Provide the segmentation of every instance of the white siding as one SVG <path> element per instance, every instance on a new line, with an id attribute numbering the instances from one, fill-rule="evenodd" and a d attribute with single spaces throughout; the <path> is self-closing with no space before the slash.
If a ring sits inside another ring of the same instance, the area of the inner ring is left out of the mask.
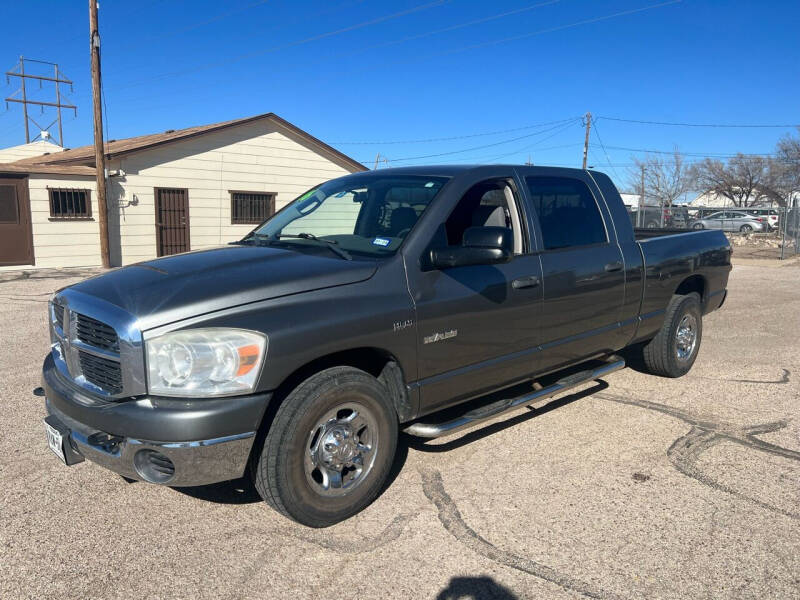
<path id="1" fill-rule="evenodd" d="M 9 163 L 26 158 L 43 155 L 49 153 L 53 153 L 62 151 L 61 147 L 51 142 L 41 140 L 26 144 L 0 149 L 0 163 Z"/>
<path id="2" fill-rule="evenodd" d="M 48 175 L 30 175 L 28 180 L 35 264 L 44 267 L 101 266 L 99 236 L 99 224 L 97 220 L 96 185 L 93 177 Z M 51 220 L 48 188 L 67 188 L 90 189 L 93 220 L 83 221 L 65 221 Z"/>
<path id="3" fill-rule="evenodd" d="M 109 187 L 110 204 L 115 198 L 121 207 L 120 215 L 121 263 L 126 264 L 156 257 L 156 239 L 154 187 L 188 188 L 191 250 L 220 245 L 239 238 L 252 229 L 254 225 L 231 225 L 229 190 L 276 193 L 276 209 L 279 209 L 306 190 L 324 181 L 350 173 L 352 169 L 325 155 L 268 122 L 255 122 L 144 151 L 113 161 L 109 169 L 123 169 L 125 177 L 111 179 Z"/>

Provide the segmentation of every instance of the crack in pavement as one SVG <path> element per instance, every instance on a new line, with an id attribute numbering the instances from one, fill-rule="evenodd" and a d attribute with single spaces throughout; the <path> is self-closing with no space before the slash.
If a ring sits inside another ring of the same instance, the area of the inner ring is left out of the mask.
<path id="1" fill-rule="evenodd" d="M 596 398 L 655 411 L 681 420 L 692 426 L 689 432 L 677 439 L 666 452 L 670 461 L 678 471 L 695 480 L 714 489 L 753 503 L 763 508 L 799 521 L 800 513 L 789 511 L 749 496 L 717 481 L 700 470 L 697 463 L 702 453 L 723 442 L 732 442 L 757 451 L 792 460 L 800 461 L 800 452 L 764 441 L 754 436 L 780 430 L 788 426 L 790 421 L 786 419 L 755 425 L 739 425 L 727 422 L 720 422 L 694 415 L 682 409 L 654 402 L 605 393 L 599 393 Z"/>
<path id="2" fill-rule="evenodd" d="M 762 384 L 784 384 L 789 383 L 790 370 L 783 368 L 782 370 L 783 374 L 781 379 L 772 381 L 770 380 L 760 380 L 738 379 L 732 379 L 726 381 L 735 382 L 747 383 Z"/>
<path id="3" fill-rule="evenodd" d="M 456 504 L 446 491 L 439 470 L 419 468 L 422 479 L 423 491 L 426 496 L 437 508 L 439 520 L 447 531 L 470 550 L 494 562 L 526 573 L 555 584 L 569 591 L 573 591 L 590 598 L 610 598 L 614 596 L 590 584 L 535 561 L 498 548 L 481 536 L 465 522 Z"/>
<path id="4" fill-rule="evenodd" d="M 360 538 L 356 541 L 338 537 L 332 537 L 329 531 L 325 530 L 317 532 L 298 532 L 281 527 L 266 529 L 259 532 L 271 539 L 280 536 L 290 537 L 339 554 L 357 555 L 374 551 L 394 541 L 400 537 L 414 517 L 421 513 L 417 511 L 400 513 L 377 535 L 369 539 Z M 240 576 L 238 584 L 234 588 L 234 598 L 240 598 L 238 590 L 257 576 L 264 567 L 270 564 L 270 557 L 276 553 L 274 547 L 268 547 L 260 552 Z M 249 527 L 235 532 L 231 532 L 228 537 L 233 538 L 244 532 L 253 533 L 253 528 Z"/>
<path id="5" fill-rule="evenodd" d="M 789 383 L 791 373 L 788 369 L 784 368 L 782 370 L 782 377 L 777 380 L 763 380 L 741 379 L 734 379 L 710 377 L 698 375 L 689 375 L 690 378 L 695 379 L 700 379 L 718 382 L 740 383 L 763 384 L 785 384 Z"/>

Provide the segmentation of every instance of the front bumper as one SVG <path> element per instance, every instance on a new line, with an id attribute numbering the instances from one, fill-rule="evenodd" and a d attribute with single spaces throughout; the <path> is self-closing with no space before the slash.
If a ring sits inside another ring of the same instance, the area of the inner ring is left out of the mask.
<path id="1" fill-rule="evenodd" d="M 52 356 L 48 356 L 43 366 L 43 387 L 45 392 L 47 413 L 61 423 L 66 431 L 64 443 L 69 445 L 69 451 L 107 468 L 125 477 L 178 487 L 203 485 L 241 477 L 244 473 L 255 436 L 271 396 L 267 394 L 215 399 L 199 399 L 144 397 L 114 402 L 93 398 L 63 379 L 56 369 Z M 172 475 L 164 467 L 164 456 L 172 466 Z M 153 472 L 153 462 L 162 467 Z"/>

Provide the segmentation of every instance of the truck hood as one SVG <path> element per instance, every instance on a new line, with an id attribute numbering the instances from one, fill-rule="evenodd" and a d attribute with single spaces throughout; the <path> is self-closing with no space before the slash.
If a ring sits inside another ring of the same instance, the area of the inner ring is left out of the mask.
<path id="1" fill-rule="evenodd" d="M 373 261 L 348 260 L 275 247 L 228 246 L 147 261 L 120 268 L 73 285 L 70 289 L 104 300 L 136 316 L 142 330 L 231 307 L 293 294 L 359 282 L 370 278 L 378 267 Z"/>

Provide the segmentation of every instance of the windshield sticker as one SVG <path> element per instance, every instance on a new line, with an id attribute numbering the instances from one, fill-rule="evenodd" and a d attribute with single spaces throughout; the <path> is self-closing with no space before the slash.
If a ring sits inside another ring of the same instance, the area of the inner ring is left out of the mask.
<path id="1" fill-rule="evenodd" d="M 386 238 L 377 237 L 373 239 L 372 244 L 375 245 L 384 247 L 388 246 L 391 242 L 392 241 Z"/>

